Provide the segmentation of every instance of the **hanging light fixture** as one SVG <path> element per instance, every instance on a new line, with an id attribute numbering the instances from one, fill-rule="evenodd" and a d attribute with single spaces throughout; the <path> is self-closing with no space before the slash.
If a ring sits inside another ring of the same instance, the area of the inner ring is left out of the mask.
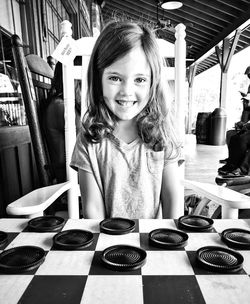
<path id="1" fill-rule="evenodd" d="M 183 3 L 180 1 L 161 1 L 161 4 L 160 4 L 163 9 L 168 10 L 172 10 L 177 9 L 181 7 L 182 7 Z"/>

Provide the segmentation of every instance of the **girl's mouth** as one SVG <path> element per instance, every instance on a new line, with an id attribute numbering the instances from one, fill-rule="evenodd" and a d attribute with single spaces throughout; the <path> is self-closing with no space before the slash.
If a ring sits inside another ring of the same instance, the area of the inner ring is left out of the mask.
<path id="1" fill-rule="evenodd" d="M 129 107 L 133 106 L 136 102 L 137 101 L 130 101 L 120 100 L 116 100 L 117 103 L 121 106 L 125 107 Z"/>

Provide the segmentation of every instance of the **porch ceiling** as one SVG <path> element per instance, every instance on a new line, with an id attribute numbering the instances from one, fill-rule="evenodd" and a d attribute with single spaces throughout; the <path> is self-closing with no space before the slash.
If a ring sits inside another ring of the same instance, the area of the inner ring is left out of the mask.
<path id="1" fill-rule="evenodd" d="M 164 29 L 157 30 L 157 36 L 170 42 L 174 43 L 175 39 L 173 27 L 179 23 L 186 24 L 187 59 L 189 59 L 186 63 L 188 67 L 200 58 L 235 30 L 247 21 L 250 17 L 250 0 L 244 0 L 182 0 L 183 4 L 181 8 L 174 10 L 164 10 L 158 6 L 158 18 L 168 22 L 169 26 Z M 161 1 L 155 0 L 105 0 L 105 4 L 102 10 L 103 16 L 105 22 L 114 16 L 127 16 L 134 20 L 139 20 L 147 23 L 151 25 L 155 28 L 157 25 L 157 4 Z M 250 45 L 250 24 L 241 33 L 235 53 L 240 51 Z M 217 58 L 215 53 L 214 53 L 198 64 L 196 72 L 196 75 L 204 71 L 218 63 Z M 170 62 L 170 66 L 174 65 L 173 58 Z"/>

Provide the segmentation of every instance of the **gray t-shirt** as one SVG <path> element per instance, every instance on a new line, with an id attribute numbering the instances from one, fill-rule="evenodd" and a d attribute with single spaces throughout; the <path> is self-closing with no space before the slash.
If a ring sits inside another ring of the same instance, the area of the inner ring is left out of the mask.
<path id="1" fill-rule="evenodd" d="M 162 179 L 162 175 L 164 167 L 170 161 L 167 157 L 165 151 L 156 152 L 146 146 L 139 137 L 129 145 L 112 135 L 105 138 L 99 143 L 88 143 L 81 131 L 78 135 L 75 147 L 73 153 L 70 166 L 74 169 L 81 169 L 93 174 L 95 178 L 103 197 L 106 213 L 106 217 L 123 217 L 135 219 L 146 218 L 162 218 L 162 211 L 160 202 L 160 198 Z"/>

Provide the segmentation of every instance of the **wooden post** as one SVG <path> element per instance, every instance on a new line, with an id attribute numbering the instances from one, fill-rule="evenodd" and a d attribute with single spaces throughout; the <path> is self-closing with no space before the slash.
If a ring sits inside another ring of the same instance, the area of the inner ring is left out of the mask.
<path id="1" fill-rule="evenodd" d="M 76 140 L 75 112 L 75 99 L 74 80 L 73 61 L 65 65 L 63 63 L 63 85 L 64 106 L 65 128 L 65 140 L 66 162 L 66 167 L 67 179 L 72 183 L 72 187 L 68 192 L 68 206 L 69 218 L 79 218 L 79 209 L 78 194 L 79 192 L 77 188 L 79 187 L 78 184 L 77 172 L 69 166 L 73 150 Z M 66 20 L 61 23 L 61 33 L 62 37 L 72 37 L 72 30 L 71 28 L 72 24 Z"/>
<path id="2" fill-rule="evenodd" d="M 50 177 L 46 169 L 46 165 L 48 165 L 48 161 L 44 144 L 41 130 L 37 110 L 37 99 L 34 88 L 31 74 L 24 56 L 23 47 L 22 43 L 18 35 L 12 35 L 12 41 L 13 51 L 15 62 L 17 69 L 25 107 L 33 148 L 36 161 L 37 168 L 40 184 L 40 186 L 47 186 L 51 184 Z"/>
<path id="3" fill-rule="evenodd" d="M 176 120 L 177 134 L 179 138 L 182 143 L 182 147 L 184 149 L 185 137 L 185 97 L 184 90 L 185 86 L 186 70 L 186 44 L 185 37 L 186 35 L 185 30 L 185 26 L 182 24 L 178 24 L 175 28 L 176 31 L 175 34 L 176 39 L 175 44 L 175 116 Z M 184 186 L 182 186 L 180 190 L 182 193 L 183 200 L 182 203 L 175 207 L 175 215 L 176 217 L 180 216 L 184 214 Z M 185 172 L 185 166 L 181 165 L 179 168 L 179 173 L 182 178 L 184 178 Z M 184 153 L 182 148 L 182 157 L 184 158 Z"/>
<path id="4" fill-rule="evenodd" d="M 230 39 L 226 37 L 223 41 L 222 51 L 220 53 L 220 50 L 218 46 L 215 47 L 216 52 L 217 56 L 221 69 L 220 93 L 219 106 L 224 108 L 227 109 L 227 94 L 228 74 L 228 69 L 230 65 L 231 60 L 238 42 L 241 32 L 241 31 L 242 30 L 238 29 L 235 34 L 231 47 L 230 46 Z"/>
<path id="5" fill-rule="evenodd" d="M 195 64 L 193 65 L 191 65 L 188 70 L 188 75 L 187 75 L 189 87 L 188 88 L 188 110 L 187 127 L 187 133 L 190 134 L 192 130 L 192 117 L 193 93 L 193 86 L 194 78 L 196 73 L 197 67 L 199 65 Z"/>
<path id="6" fill-rule="evenodd" d="M 175 44 L 175 102 L 176 110 L 175 112 L 177 124 L 177 134 L 180 140 L 184 143 L 185 139 L 185 93 L 184 93 L 186 73 L 186 43 L 185 38 L 186 34 L 185 30 L 186 26 L 182 24 L 178 24 L 175 28 L 176 30 L 175 35 L 176 39 Z"/>

